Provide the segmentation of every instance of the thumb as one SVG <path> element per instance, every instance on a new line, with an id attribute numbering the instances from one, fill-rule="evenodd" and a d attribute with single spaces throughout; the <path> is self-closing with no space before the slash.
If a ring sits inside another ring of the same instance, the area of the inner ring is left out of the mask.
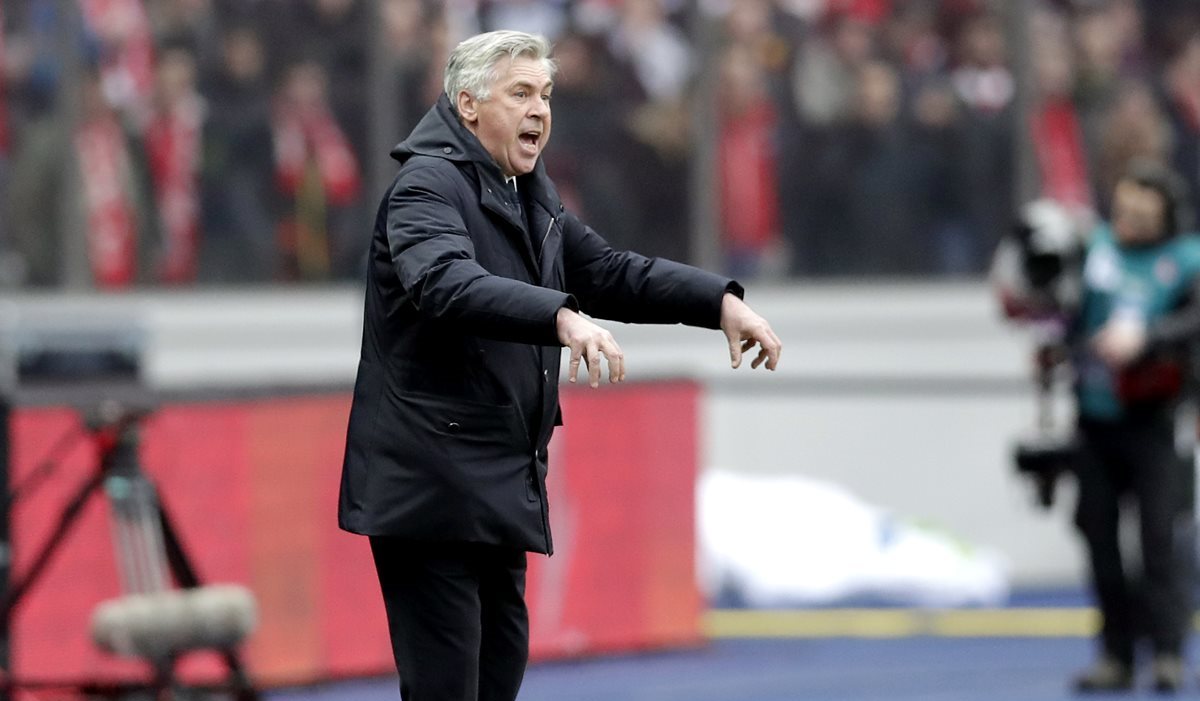
<path id="1" fill-rule="evenodd" d="M 731 365 L 734 370 L 740 367 L 742 353 L 741 346 L 737 338 L 733 336 L 729 336 L 729 348 L 731 360 Z"/>

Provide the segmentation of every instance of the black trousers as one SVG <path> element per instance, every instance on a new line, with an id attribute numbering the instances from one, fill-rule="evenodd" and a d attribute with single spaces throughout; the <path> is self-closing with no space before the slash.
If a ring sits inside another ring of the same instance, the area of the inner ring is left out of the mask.
<path id="1" fill-rule="evenodd" d="M 1143 636 L 1149 639 L 1155 653 L 1180 654 L 1190 626 L 1194 539 L 1193 469 L 1190 456 L 1181 456 L 1176 449 L 1174 420 L 1169 411 L 1158 411 L 1114 422 L 1080 420 L 1080 449 L 1076 466 L 1079 488 L 1076 523 L 1088 546 L 1097 603 L 1102 617 L 1101 642 L 1107 654 L 1132 665 L 1136 641 Z M 1142 570 L 1140 583 L 1126 574 L 1119 543 L 1120 514 L 1131 496 L 1139 518 Z"/>
<path id="2" fill-rule="evenodd" d="M 481 544 L 416 542 L 384 537 L 369 538 L 381 586 L 403 701 L 516 701 L 528 659 L 528 615 L 524 597 L 527 556 L 523 551 Z"/>

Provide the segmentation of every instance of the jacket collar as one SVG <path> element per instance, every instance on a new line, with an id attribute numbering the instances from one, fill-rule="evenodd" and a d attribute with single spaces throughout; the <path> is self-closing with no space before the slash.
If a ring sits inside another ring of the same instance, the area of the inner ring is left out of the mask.
<path id="1" fill-rule="evenodd" d="M 474 164 L 484 193 L 489 189 L 500 193 L 506 186 L 499 167 L 474 134 L 462 124 L 448 97 L 443 93 L 406 139 L 392 149 L 391 156 L 402 164 L 414 155 L 435 157 L 463 164 Z M 517 178 L 518 186 L 531 200 L 541 206 L 555 218 L 562 209 L 561 201 L 553 184 L 545 173 L 543 159 L 539 158 L 532 172 Z"/>

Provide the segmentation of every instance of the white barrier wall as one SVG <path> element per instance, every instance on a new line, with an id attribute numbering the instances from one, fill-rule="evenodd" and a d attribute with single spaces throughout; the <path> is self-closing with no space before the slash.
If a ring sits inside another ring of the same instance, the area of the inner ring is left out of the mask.
<path id="1" fill-rule="evenodd" d="M 981 282 L 928 285 L 804 285 L 750 290 L 748 300 L 773 323 L 787 347 L 778 373 L 729 369 L 725 342 L 719 332 L 683 328 L 611 325 L 626 354 L 630 380 L 685 376 L 700 378 L 708 388 L 703 447 L 706 466 L 762 473 L 797 473 L 841 483 L 862 497 L 903 517 L 942 527 L 971 544 L 996 548 L 1008 556 L 1016 585 L 1079 583 L 1084 568 L 1069 518 L 1070 489 L 1060 490 L 1059 505 L 1049 515 L 1035 509 L 1028 486 L 1013 474 L 1009 458 L 1012 438 L 1032 424 L 1034 406 L 1027 376 L 1029 349 L 1024 335 L 1001 324 L 987 288 Z M 141 329 L 146 349 L 145 377 L 153 388 L 169 391 L 350 385 L 353 378 L 361 329 L 361 293 L 354 288 L 73 296 L 22 296 L 0 302 L 0 339 L 10 342 L 44 325 L 78 327 L 132 324 Z"/>
<path id="2" fill-rule="evenodd" d="M 633 378 L 641 372 L 697 374 L 707 382 L 705 465 L 763 473 L 796 473 L 840 483 L 870 502 L 961 537 L 968 544 L 997 548 L 1008 558 L 1016 586 L 1078 584 L 1086 569 L 1070 519 L 1074 496 L 1069 479 L 1060 487 L 1057 505 L 1050 513 L 1035 507 L 1029 485 L 1014 475 L 1010 459 L 1012 440 L 1033 427 L 1035 406 L 1029 376 L 1031 349 L 1027 334 L 1002 324 L 986 284 L 807 286 L 750 290 L 748 300 L 769 319 L 785 344 L 784 360 L 776 373 L 730 371 L 721 336 L 705 332 L 679 329 L 616 327 Z"/>

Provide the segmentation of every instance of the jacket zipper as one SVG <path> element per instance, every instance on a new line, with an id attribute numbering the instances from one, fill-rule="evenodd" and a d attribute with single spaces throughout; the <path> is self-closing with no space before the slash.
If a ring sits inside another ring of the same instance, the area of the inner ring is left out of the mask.
<path id="1" fill-rule="evenodd" d="M 552 217 L 542 241 L 539 247 L 539 251 L 540 250 L 544 249 L 545 243 L 556 222 L 557 217 Z"/>

